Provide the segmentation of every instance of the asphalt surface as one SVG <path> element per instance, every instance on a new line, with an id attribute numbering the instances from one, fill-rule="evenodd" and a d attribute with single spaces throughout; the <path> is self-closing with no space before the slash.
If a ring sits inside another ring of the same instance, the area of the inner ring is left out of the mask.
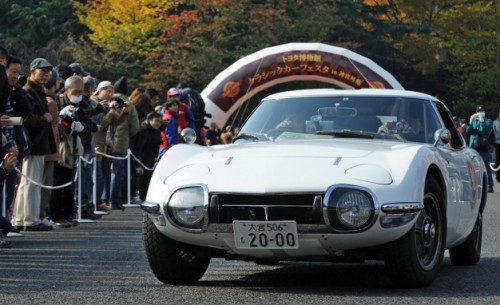
<path id="1" fill-rule="evenodd" d="M 500 183 L 495 188 L 499 192 L 490 195 L 484 218 L 483 248 L 482 259 L 476 266 L 466 267 L 453 266 L 447 256 L 439 276 L 429 288 L 408 290 L 393 288 L 381 262 L 369 262 L 365 264 L 289 263 L 276 266 L 261 266 L 252 262 L 226 261 L 222 259 L 213 259 L 205 275 L 196 286 L 167 286 L 156 280 L 149 268 L 143 249 L 141 231 L 142 212 L 137 208 L 129 208 L 124 211 L 112 211 L 94 223 L 83 223 L 71 228 L 58 228 L 50 232 L 25 232 L 23 237 L 7 238 L 13 245 L 0 251 L 0 304 L 41 304 L 45 305 L 60 304 L 289 304 L 481 304 L 496 305 L 500 302 Z"/>

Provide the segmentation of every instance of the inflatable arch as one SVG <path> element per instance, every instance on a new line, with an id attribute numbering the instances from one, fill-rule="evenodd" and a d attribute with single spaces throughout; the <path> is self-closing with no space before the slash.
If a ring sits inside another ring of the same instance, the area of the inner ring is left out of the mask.
<path id="1" fill-rule="evenodd" d="M 209 122 L 216 122 L 220 127 L 224 126 L 231 115 L 243 103 L 259 92 L 279 83 L 302 80 L 307 81 L 318 81 L 333 84 L 342 89 L 381 88 L 404 89 L 398 81 L 388 72 L 368 58 L 343 48 L 317 43 L 290 43 L 260 50 L 239 60 L 216 76 L 213 80 L 201 93 L 206 103 L 206 111 L 213 115 Z"/>

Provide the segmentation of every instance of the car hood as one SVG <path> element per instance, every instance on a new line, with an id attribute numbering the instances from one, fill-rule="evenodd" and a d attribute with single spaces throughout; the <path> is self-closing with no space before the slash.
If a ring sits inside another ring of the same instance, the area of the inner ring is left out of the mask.
<path id="1" fill-rule="evenodd" d="M 167 184 L 204 184 L 208 186 L 211 192 L 225 191 L 254 193 L 320 191 L 324 191 L 328 186 L 338 183 L 355 183 L 360 180 L 380 184 L 390 184 L 392 180 L 385 157 L 381 158 L 376 155 L 386 156 L 394 151 L 403 149 L 416 145 L 391 141 L 379 141 L 358 139 L 354 140 L 336 139 L 334 140 L 302 141 L 294 141 L 275 143 L 262 142 L 236 145 L 215 146 L 201 150 L 185 159 L 183 163 L 163 181 Z"/>

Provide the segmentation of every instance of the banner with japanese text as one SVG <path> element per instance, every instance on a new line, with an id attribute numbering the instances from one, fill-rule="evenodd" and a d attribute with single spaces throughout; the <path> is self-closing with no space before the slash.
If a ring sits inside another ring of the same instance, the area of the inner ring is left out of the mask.
<path id="1" fill-rule="evenodd" d="M 367 58 L 346 49 L 315 43 L 293 43 L 285 45 L 264 49 L 240 60 L 218 75 L 205 89 L 202 94 L 207 103 L 207 112 L 214 114 L 213 120 L 220 124 L 225 119 L 243 102 L 255 94 L 278 83 L 300 80 L 314 80 L 333 84 L 342 89 L 377 88 L 386 88 L 403 89 L 401 85 L 386 71 Z"/>

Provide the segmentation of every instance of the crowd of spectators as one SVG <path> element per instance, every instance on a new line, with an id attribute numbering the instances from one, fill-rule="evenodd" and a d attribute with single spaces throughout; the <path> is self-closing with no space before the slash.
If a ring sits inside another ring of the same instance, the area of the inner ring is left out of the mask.
<path id="1" fill-rule="evenodd" d="M 0 46 L 0 121 L 2 125 L 2 136 L 0 172 L 0 182 L 5 191 L 1 198 L 2 205 L 0 219 L 0 247 L 10 246 L 10 242 L 3 237 L 22 236 L 27 231 L 50 231 L 57 227 L 66 228 L 78 225 L 78 219 L 98 220 L 103 214 L 95 211 L 124 210 L 124 203 L 141 203 L 145 198 L 153 168 L 160 157 L 172 146 L 184 142 L 180 135 L 183 129 L 189 127 L 194 129 L 198 136 L 198 145 L 213 145 L 225 142 L 233 135 L 223 135 L 218 127 L 209 129 L 207 139 L 205 135 L 204 117 L 209 114 L 192 113 L 190 102 L 200 96 L 198 92 L 181 83 L 175 88 L 170 88 L 164 95 L 154 88 L 135 88 L 129 91 L 125 75 L 115 81 L 101 80 L 85 70 L 81 64 L 56 65 L 43 58 L 32 59 L 25 70 L 22 60 L 10 54 Z M 127 176 L 127 160 L 130 156 L 128 151 L 132 152 L 130 177 Z M 80 164 L 81 181 L 75 181 L 78 164 Z M 77 206 L 77 198 L 81 198 L 81 206 Z M 127 202 L 127 198 L 133 198 L 132 202 Z"/>

